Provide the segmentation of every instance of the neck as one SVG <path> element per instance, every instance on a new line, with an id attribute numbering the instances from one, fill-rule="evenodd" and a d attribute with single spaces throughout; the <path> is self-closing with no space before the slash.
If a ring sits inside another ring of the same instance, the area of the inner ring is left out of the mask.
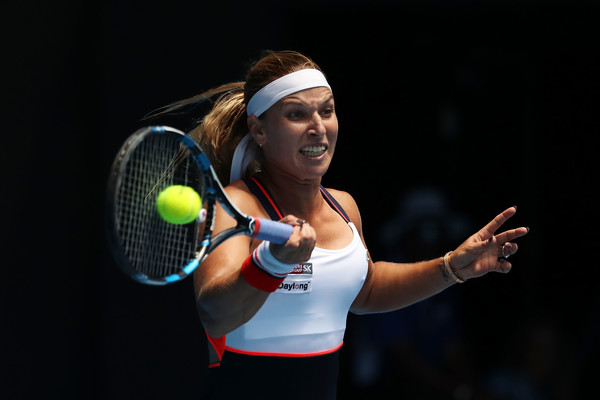
<path id="1" fill-rule="evenodd" d="M 299 218 L 310 220 L 322 204 L 323 200 L 320 190 L 321 177 L 309 180 L 301 180 L 279 173 L 271 173 L 267 170 L 257 175 L 257 179 L 264 185 L 273 198 L 276 203 L 281 209 L 282 215 L 293 215 Z"/>

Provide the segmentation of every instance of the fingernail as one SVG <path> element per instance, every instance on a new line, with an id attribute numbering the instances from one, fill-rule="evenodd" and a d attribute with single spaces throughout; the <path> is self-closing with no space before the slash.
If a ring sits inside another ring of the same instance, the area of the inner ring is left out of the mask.
<path id="1" fill-rule="evenodd" d="M 526 227 L 528 233 L 530 230 L 530 228 L 528 227 Z"/>
<path id="2" fill-rule="evenodd" d="M 517 207 L 516 205 L 512 206 L 515 208 L 516 211 Z"/>

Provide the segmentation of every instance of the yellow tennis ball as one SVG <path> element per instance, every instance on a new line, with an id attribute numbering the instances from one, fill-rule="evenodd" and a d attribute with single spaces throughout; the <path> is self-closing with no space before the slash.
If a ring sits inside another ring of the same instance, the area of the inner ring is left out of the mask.
<path id="1" fill-rule="evenodd" d="M 199 211 L 202 207 L 202 201 L 200 196 L 195 190 L 190 187 L 181 185 L 173 185 L 166 188 L 160 192 L 156 200 L 156 206 L 159 214 L 167 222 L 180 225 L 189 223 L 195 220 L 198 216 Z"/>

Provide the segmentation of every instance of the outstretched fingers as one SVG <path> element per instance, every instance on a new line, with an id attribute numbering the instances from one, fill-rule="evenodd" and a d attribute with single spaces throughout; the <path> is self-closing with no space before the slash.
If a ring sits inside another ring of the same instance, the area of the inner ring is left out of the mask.
<path id="1" fill-rule="evenodd" d="M 505 210 L 499 214 L 479 231 L 480 239 L 483 240 L 487 240 L 494 236 L 495 232 L 510 218 L 516 213 L 516 205 Z"/>
<path id="2" fill-rule="evenodd" d="M 529 228 L 523 227 L 507 230 L 496 234 L 506 221 L 516 214 L 516 207 L 510 207 L 499 214 L 479 231 L 468 239 L 455 250 L 452 257 L 453 266 L 461 273 L 463 277 L 469 278 L 481 276 L 491 271 L 495 271 L 506 273 L 511 270 L 512 264 L 506 259 L 518 252 L 518 245 L 512 241 L 518 238 L 525 235 L 529 232 Z"/>
<path id="3" fill-rule="evenodd" d="M 503 244 L 514 240 L 525 235 L 529 232 L 529 228 L 525 227 L 521 227 L 519 228 L 513 229 L 500 233 L 496 235 L 496 241 L 501 244 Z"/>

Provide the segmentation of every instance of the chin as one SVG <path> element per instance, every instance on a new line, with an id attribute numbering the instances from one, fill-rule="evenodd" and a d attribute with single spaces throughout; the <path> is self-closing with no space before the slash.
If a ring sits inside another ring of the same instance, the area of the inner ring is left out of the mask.
<path id="1" fill-rule="evenodd" d="M 328 168 L 311 169 L 305 168 L 300 175 L 300 177 L 304 180 L 310 180 L 319 179 L 323 177 L 326 173 L 328 169 Z"/>

